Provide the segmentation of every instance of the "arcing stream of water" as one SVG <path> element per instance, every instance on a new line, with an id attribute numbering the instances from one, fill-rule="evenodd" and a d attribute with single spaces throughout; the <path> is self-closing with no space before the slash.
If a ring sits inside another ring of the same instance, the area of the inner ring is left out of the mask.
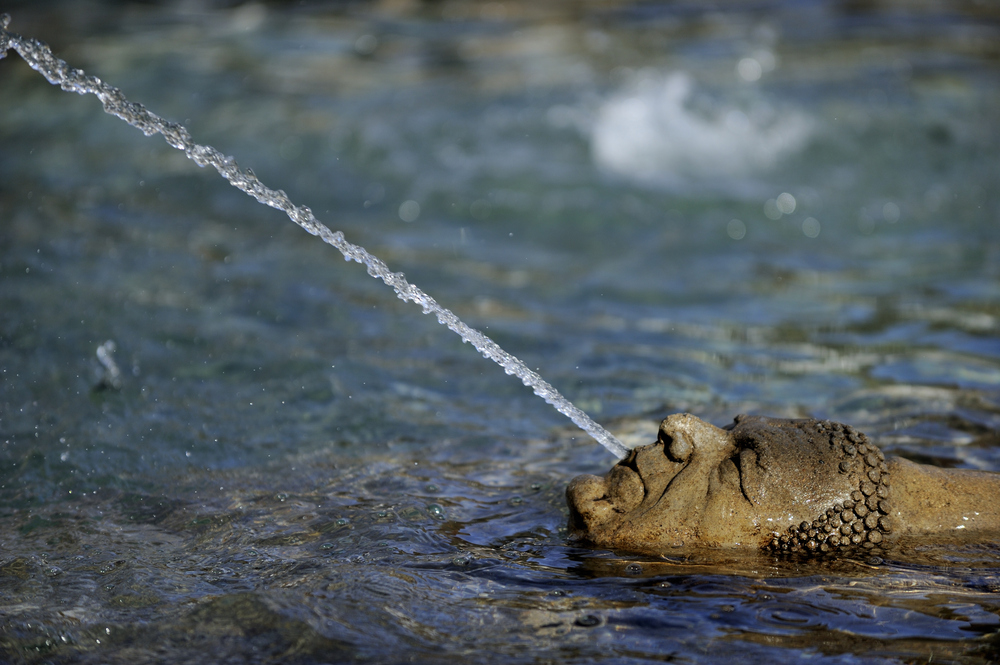
<path id="1" fill-rule="evenodd" d="M 516 357 L 506 352 L 487 336 L 464 323 L 450 310 L 441 306 L 431 297 L 407 281 L 401 272 L 392 272 L 385 263 L 360 246 L 348 242 L 340 231 L 335 232 L 319 221 L 308 207 L 294 205 L 283 191 L 268 188 L 248 169 L 240 168 L 234 158 L 224 155 L 213 147 L 195 143 L 185 127 L 152 114 L 140 104 L 128 101 L 120 90 L 78 69 L 71 69 L 64 60 L 56 58 L 46 44 L 6 31 L 11 19 L 7 14 L 0 16 L 0 58 L 5 57 L 8 49 L 14 49 L 26 63 L 41 74 L 51 83 L 67 91 L 95 95 L 101 100 L 106 112 L 120 118 L 149 136 L 160 132 L 171 146 L 181 151 L 199 166 L 211 165 L 232 185 L 263 204 L 283 211 L 299 226 L 339 250 L 347 260 L 364 264 L 370 274 L 393 288 L 400 299 L 420 304 L 425 314 L 433 313 L 439 322 L 473 345 L 483 356 L 499 364 L 508 375 L 515 375 L 537 395 L 570 419 L 620 459 L 627 454 L 628 448 Z"/>

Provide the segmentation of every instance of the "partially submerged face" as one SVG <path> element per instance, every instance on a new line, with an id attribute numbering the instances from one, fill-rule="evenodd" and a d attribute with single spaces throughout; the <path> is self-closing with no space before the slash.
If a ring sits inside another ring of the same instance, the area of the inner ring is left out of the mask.
<path id="1" fill-rule="evenodd" d="M 740 416 L 724 430 L 688 414 L 674 414 L 662 422 L 657 443 L 637 448 L 605 476 L 579 476 L 567 487 L 571 532 L 600 546 L 644 553 L 664 553 L 675 547 L 746 547 L 790 551 L 827 551 L 851 546 L 874 547 L 890 532 L 888 468 L 880 451 L 862 434 L 839 423 Z"/>

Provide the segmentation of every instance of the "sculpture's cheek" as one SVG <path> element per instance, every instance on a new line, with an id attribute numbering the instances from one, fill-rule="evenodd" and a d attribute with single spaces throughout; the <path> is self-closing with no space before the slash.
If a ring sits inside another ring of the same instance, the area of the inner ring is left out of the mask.
<path id="1" fill-rule="evenodd" d="M 638 474 L 627 467 L 617 466 L 612 469 L 607 478 L 608 493 L 616 512 L 629 512 L 640 505 L 645 496 L 645 490 L 642 482 Z"/>

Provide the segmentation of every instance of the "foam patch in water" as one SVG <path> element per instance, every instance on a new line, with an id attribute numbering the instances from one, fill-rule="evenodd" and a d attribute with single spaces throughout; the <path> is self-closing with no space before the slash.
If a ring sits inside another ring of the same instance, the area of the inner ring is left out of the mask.
<path id="1" fill-rule="evenodd" d="M 814 133 L 815 122 L 803 112 L 789 109 L 778 110 L 762 103 L 746 109 L 716 103 L 696 108 L 693 97 L 694 86 L 690 77 L 682 72 L 668 75 L 645 74 L 600 106 L 590 133 L 593 157 L 597 165 L 608 172 L 646 184 L 671 188 L 720 178 L 733 180 L 747 177 L 772 168 L 782 160 L 803 150 Z"/>

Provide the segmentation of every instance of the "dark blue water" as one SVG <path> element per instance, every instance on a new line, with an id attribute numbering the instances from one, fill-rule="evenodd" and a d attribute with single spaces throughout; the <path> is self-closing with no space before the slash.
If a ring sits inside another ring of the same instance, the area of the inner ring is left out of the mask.
<path id="1" fill-rule="evenodd" d="M 989 662 L 996 659 L 1000 551 L 995 544 L 896 551 L 884 559 L 804 562 L 733 553 L 656 560 L 603 551 L 566 540 L 563 489 L 573 474 L 604 472 L 615 460 L 525 388 L 334 251 L 169 148 L 103 113 L 98 102 L 54 89 L 13 54 L 0 62 L 0 650 L 3 660 L 28 663 L 257 662 L 642 662 L 646 661 Z M 998 17 L 987 7 L 774 3 L 751 8 L 668 4 L 548 5 L 444 2 L 410 5 L 170 7 L 60 3 L 11 6 L 11 30 L 49 42 L 58 54 L 239 160 L 488 334 L 630 445 L 652 441 L 660 418 L 683 409 L 721 425 L 740 412 L 835 418 L 868 432 L 887 452 L 948 466 L 1000 470 L 1000 167 Z M 112 339 L 121 388 L 112 388 L 95 350 Z"/>

